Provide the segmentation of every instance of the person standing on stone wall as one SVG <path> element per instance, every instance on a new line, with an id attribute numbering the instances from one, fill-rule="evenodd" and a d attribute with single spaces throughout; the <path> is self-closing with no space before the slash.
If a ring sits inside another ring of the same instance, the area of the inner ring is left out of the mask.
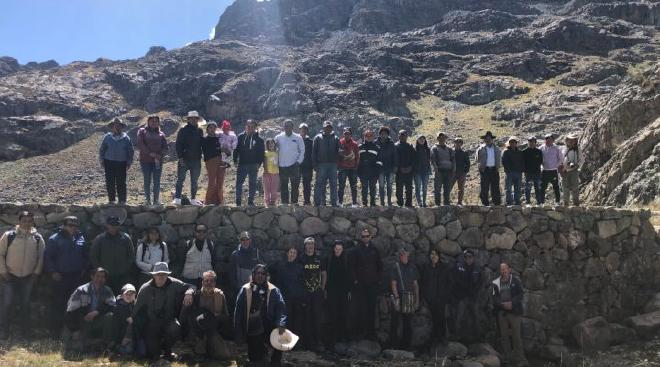
<path id="1" fill-rule="evenodd" d="M 414 184 L 415 188 L 415 194 L 418 207 L 427 207 L 427 195 L 429 178 L 431 173 L 431 152 L 426 137 L 422 135 L 417 138 L 415 147 L 417 164 L 415 168 Z"/>
<path id="2" fill-rule="evenodd" d="M 564 154 L 562 183 L 564 199 L 564 205 L 569 207 L 572 197 L 572 202 L 574 206 L 579 206 L 579 162 L 578 139 L 576 135 L 571 134 L 566 137 L 566 150 Z"/>
<path id="3" fill-rule="evenodd" d="M 496 278 L 492 283 L 493 287 L 493 304 L 499 327 L 504 360 L 503 361 L 505 365 L 511 364 L 518 366 L 529 366 L 524 353 L 521 332 L 523 305 L 522 307 L 523 289 L 520 280 L 512 275 L 510 266 L 505 262 L 500 265 L 500 277 Z"/>
<path id="4" fill-rule="evenodd" d="M 537 205 L 542 204 L 544 199 L 541 190 L 541 166 L 543 162 L 543 154 L 540 149 L 537 148 L 537 140 L 535 136 L 528 137 L 528 144 L 527 148 L 523 150 L 525 181 L 525 196 L 527 205 L 532 205 L 531 196 L 531 190 L 533 185 Z"/>
<path id="5" fill-rule="evenodd" d="M 449 148 L 446 144 L 447 136 L 441 132 L 437 136 L 437 143 L 431 148 L 431 160 L 435 171 L 434 184 L 434 195 L 436 207 L 442 205 L 440 204 L 450 205 L 450 201 L 451 183 L 456 170 L 456 166 L 455 153 L 453 149 Z"/>
<path id="6" fill-rule="evenodd" d="M 391 314 L 390 336 L 389 338 L 390 346 L 396 349 L 401 349 L 405 350 L 409 348 L 412 338 L 412 317 L 419 305 L 419 274 L 415 265 L 409 262 L 409 250 L 405 248 L 401 248 L 398 252 L 398 259 L 390 276 L 390 289 L 392 293 L 394 309 Z M 402 324 L 402 331 L 401 338 L 398 337 L 399 324 Z"/>
<path id="7" fill-rule="evenodd" d="M 237 165 L 236 180 L 236 206 L 241 206 L 242 202 L 243 184 L 248 177 L 248 206 L 254 206 L 254 198 L 257 188 L 257 176 L 259 168 L 264 161 L 265 148 L 264 141 L 256 130 L 258 125 L 255 120 L 247 119 L 245 131 L 238 136 L 238 142 L 236 148 L 233 153 L 233 160 L 235 165 Z"/>
<path id="8" fill-rule="evenodd" d="M 249 232 L 245 231 L 240 233 L 238 238 L 240 242 L 237 249 L 232 252 L 229 260 L 228 273 L 229 283 L 234 294 L 237 294 L 240 287 L 249 282 L 254 266 L 263 262 L 258 248 L 252 245 L 251 237 Z"/>
<path id="9" fill-rule="evenodd" d="M 135 250 L 132 239 L 127 233 L 120 231 L 121 222 L 120 218 L 113 216 L 109 216 L 105 222 L 106 230 L 95 238 L 90 249 L 90 261 L 93 268 L 97 268 L 101 267 L 107 270 L 107 285 L 117 294 L 123 285 L 130 282 L 131 272 L 133 268 L 135 260 Z"/>
<path id="10" fill-rule="evenodd" d="M 378 181 L 380 202 L 382 207 L 386 205 L 392 206 L 392 187 L 395 175 L 398 165 L 398 159 L 395 145 L 390 137 L 390 131 L 389 127 L 383 126 L 379 130 L 379 137 L 376 143 L 380 150 L 381 166 Z"/>
<path id="11" fill-rule="evenodd" d="M 142 240 L 138 245 L 136 253 L 136 264 L 140 272 L 138 279 L 138 287 L 150 280 L 151 280 L 151 272 L 156 263 L 161 262 L 170 263 L 168 247 L 165 241 L 163 240 L 161 232 L 158 227 L 154 226 L 146 231 Z"/>
<path id="12" fill-rule="evenodd" d="M 397 203 L 399 206 L 412 207 L 413 185 L 414 169 L 416 165 L 416 154 L 413 146 L 407 142 L 408 134 L 406 130 L 401 130 L 399 133 L 399 140 L 395 145 L 398 162 L 396 174 L 396 191 Z M 405 192 L 405 199 L 404 196 L 404 190 Z"/>
<path id="13" fill-rule="evenodd" d="M 303 268 L 304 291 L 303 300 L 304 324 L 304 331 L 302 340 L 307 349 L 320 351 L 322 350 L 321 337 L 322 333 L 321 324 L 323 317 L 324 295 L 326 288 L 327 277 L 326 264 L 316 252 L 316 245 L 313 237 L 309 237 L 304 240 L 304 252 L 299 260 Z"/>
<path id="14" fill-rule="evenodd" d="M 42 270 L 45 245 L 43 238 L 37 231 L 34 225 L 34 214 L 28 211 L 21 211 L 18 216 L 19 223 L 15 228 L 5 232 L 0 238 L 0 279 L 2 286 L 3 299 L 0 303 L 0 339 L 7 339 L 9 324 L 9 314 L 12 306 L 17 306 L 23 311 L 18 319 L 19 327 L 19 333 L 27 336 L 30 331 L 30 324 L 31 316 L 29 304 L 33 287 Z"/>
<path id="15" fill-rule="evenodd" d="M 208 121 L 206 128 L 207 136 L 202 138 L 202 146 L 203 158 L 207 172 L 208 184 L 204 204 L 207 205 L 216 205 L 220 204 L 219 192 L 220 188 L 219 183 L 220 175 L 219 171 L 222 164 L 222 152 L 219 138 L 216 134 L 218 127 L 216 122 L 212 121 Z"/>
<path id="16" fill-rule="evenodd" d="M 505 191 L 506 205 L 521 205 L 521 193 L 522 173 L 524 169 L 524 157 L 522 153 L 518 148 L 517 137 L 510 137 L 507 143 L 507 147 L 502 154 L 502 163 L 505 173 Z"/>
<path id="17" fill-rule="evenodd" d="M 277 204 L 280 186 L 279 181 L 280 181 L 278 161 L 279 161 L 279 151 L 274 139 L 268 138 L 265 143 L 266 147 L 264 159 L 264 166 L 262 180 L 264 199 L 264 207 L 275 207 Z"/>
<path id="18" fill-rule="evenodd" d="M 280 195 L 282 204 L 292 204 L 297 205 L 299 197 L 299 189 L 301 177 L 301 166 L 306 155 L 305 144 L 301 135 L 293 132 L 294 125 L 292 120 L 288 119 L 284 121 L 284 131 L 275 136 L 275 141 L 278 147 L 279 153 L 278 163 L 279 167 L 280 183 Z M 291 186 L 291 190 L 289 192 L 289 182 Z"/>
<path id="19" fill-rule="evenodd" d="M 50 329 L 52 337 L 58 337 L 63 325 L 62 316 L 65 312 L 68 298 L 79 285 L 85 282 L 89 265 L 88 256 L 88 249 L 83 234 L 79 231 L 80 223 L 76 216 L 68 216 L 64 219 L 63 226 L 49 238 L 44 253 L 44 269 L 52 277 L 52 301 L 50 309 Z"/>
<path id="20" fill-rule="evenodd" d="M 349 262 L 353 287 L 351 292 L 352 298 L 358 312 L 358 315 L 355 326 L 357 335 L 362 337 L 366 336 L 369 340 L 376 340 L 375 328 L 376 316 L 376 303 L 379 292 L 379 283 L 381 279 L 383 270 L 383 264 L 378 250 L 371 242 L 371 234 L 369 229 L 365 228 L 360 233 L 360 244 L 352 251 Z"/>
<path id="21" fill-rule="evenodd" d="M 189 111 L 186 117 L 187 125 L 180 129 L 177 134 L 176 143 L 176 150 L 178 159 L 177 170 L 177 179 L 175 189 L 175 197 L 173 201 L 173 205 L 181 205 L 181 200 L 184 182 L 188 171 L 190 171 L 191 193 L 190 200 L 192 204 L 199 206 L 200 202 L 196 200 L 196 196 L 198 188 L 198 181 L 201 171 L 202 146 L 203 134 L 203 130 L 197 126 L 201 118 L 197 111 Z"/>
<path id="22" fill-rule="evenodd" d="M 478 298 L 481 285 L 481 274 L 479 266 L 475 263 L 474 252 L 470 249 L 466 249 L 463 253 L 463 262 L 457 262 L 453 272 L 454 285 L 452 291 L 452 298 L 454 303 L 452 306 L 452 312 L 454 324 L 453 329 L 455 333 L 461 334 L 466 341 L 477 342 L 481 340 L 481 333 L 478 309 Z"/>
<path id="23" fill-rule="evenodd" d="M 452 277 L 451 270 L 447 264 L 442 262 L 440 252 L 436 249 L 432 249 L 429 254 L 430 262 L 424 265 L 421 270 L 421 277 L 420 285 L 422 297 L 431 313 L 433 328 L 431 339 L 431 343 L 439 343 L 446 344 L 447 340 L 447 321 L 446 314 L 447 306 L 450 302 L 453 281 Z"/>
<path id="24" fill-rule="evenodd" d="M 338 165 L 338 195 L 339 205 L 343 207 L 344 201 L 344 194 L 346 179 L 348 179 L 351 193 L 351 203 L 353 207 L 357 207 L 357 170 L 359 162 L 359 150 L 357 142 L 352 139 L 352 129 L 349 127 L 344 128 L 343 136 L 340 140 L 340 145 Z"/>
<path id="25" fill-rule="evenodd" d="M 160 117 L 157 115 L 150 115 L 147 119 L 147 126 L 139 129 L 137 135 L 137 148 L 139 152 L 139 160 L 141 168 L 143 174 L 145 202 L 146 205 L 160 205 L 160 184 L 162 173 L 163 158 L 167 155 L 168 149 L 168 145 L 165 135 L 160 129 Z"/>
<path id="26" fill-rule="evenodd" d="M 316 178 L 314 198 L 315 198 L 315 206 L 326 206 L 326 185 L 330 186 L 330 202 L 333 207 L 337 207 L 337 165 L 340 145 L 339 140 L 333 131 L 333 124 L 329 121 L 325 121 L 323 125 L 323 130 L 314 138 L 312 158 L 313 166 L 316 172 Z"/>
<path id="27" fill-rule="evenodd" d="M 220 142 L 221 160 L 217 175 L 218 179 L 218 197 L 220 206 L 225 204 L 224 193 L 224 184 L 226 175 L 226 171 L 231 165 L 233 158 L 233 151 L 236 149 L 238 141 L 237 137 L 232 129 L 231 123 L 227 120 L 223 120 L 221 127 L 221 131 L 218 137 Z"/>
<path id="28" fill-rule="evenodd" d="M 480 198 L 483 205 L 488 207 L 489 203 L 489 190 L 492 200 L 492 205 L 501 205 L 501 198 L 499 172 L 501 164 L 501 150 L 492 142 L 496 137 L 489 131 L 481 137 L 485 142 L 477 149 L 476 156 L 476 161 L 480 175 Z"/>
<path id="29" fill-rule="evenodd" d="M 464 151 L 462 148 L 464 142 L 462 138 L 455 138 L 454 141 L 454 153 L 456 166 L 456 170 L 454 176 L 452 180 L 451 189 L 453 189 L 454 185 L 458 184 L 457 197 L 457 205 L 463 205 L 466 178 L 470 168 L 470 161 L 468 152 Z"/>
<path id="30" fill-rule="evenodd" d="M 300 169 L 302 180 L 304 205 L 311 205 L 311 193 L 313 173 L 314 169 L 312 163 L 313 141 L 309 136 L 309 128 L 307 124 L 302 123 L 299 127 L 299 131 L 305 147 L 304 159 L 300 165 Z"/>
<path id="31" fill-rule="evenodd" d="M 215 268 L 214 242 L 208 238 L 208 229 L 206 225 L 202 224 L 195 224 L 194 237 L 186 242 L 186 255 L 184 265 L 181 274 L 182 280 L 186 283 L 193 285 L 198 288 L 201 287 L 202 276 L 204 272 Z"/>
<path id="32" fill-rule="evenodd" d="M 351 288 L 352 282 L 350 276 L 350 270 L 347 256 L 344 250 L 344 242 L 341 240 L 335 240 L 332 252 L 326 261 L 327 281 L 326 293 L 327 307 L 329 312 L 328 317 L 330 329 L 329 334 L 329 347 L 334 348 L 335 343 L 348 341 L 346 332 L 349 315 L 349 302 L 351 295 Z"/>
<path id="33" fill-rule="evenodd" d="M 560 201 L 559 171 L 562 171 L 564 158 L 561 149 L 554 144 L 554 134 L 547 134 L 545 137 L 545 144 L 540 147 L 540 149 L 543 155 L 543 160 L 541 178 L 541 204 L 545 203 L 545 195 L 548 185 L 552 184 L 555 197 L 555 204 L 559 205 Z"/>
<path id="34" fill-rule="evenodd" d="M 118 196 L 119 205 L 125 205 L 127 196 L 126 181 L 127 173 L 133 163 L 134 155 L 134 150 L 129 136 L 122 130 L 128 126 L 120 118 L 115 118 L 107 125 L 112 131 L 104 135 L 99 150 L 99 161 L 105 172 L 106 187 L 109 201 L 110 204 L 114 204 Z"/>
<path id="35" fill-rule="evenodd" d="M 304 272 L 303 267 L 298 260 L 298 250 L 295 245 L 291 245 L 287 251 L 287 259 L 275 266 L 271 272 L 272 281 L 281 291 L 285 300 L 289 329 L 297 335 L 302 335 L 303 331 L 304 314 L 304 310 L 303 306 L 305 293 L 304 282 Z"/>
<path id="36" fill-rule="evenodd" d="M 364 138 L 364 142 L 359 147 L 360 160 L 358 167 L 358 174 L 361 184 L 362 205 L 365 207 L 369 205 L 373 207 L 376 205 L 376 183 L 378 179 L 382 165 L 380 154 L 380 147 L 373 141 L 374 137 L 374 133 L 371 129 L 367 129 L 363 134 Z"/>

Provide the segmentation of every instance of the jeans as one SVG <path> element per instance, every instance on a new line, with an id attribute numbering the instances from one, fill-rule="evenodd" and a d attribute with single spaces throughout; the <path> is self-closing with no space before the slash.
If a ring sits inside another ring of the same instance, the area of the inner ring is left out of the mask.
<path id="1" fill-rule="evenodd" d="M 572 198 L 572 202 L 574 206 L 579 206 L 579 173 L 576 169 L 565 173 L 562 179 L 563 197 L 565 206 L 569 206 Z"/>
<path id="2" fill-rule="evenodd" d="M 8 333 L 8 328 L 9 316 L 11 307 L 15 306 L 21 311 L 19 315 L 16 319 L 23 332 L 29 330 L 31 313 L 30 310 L 30 300 L 32 291 L 36 276 L 30 275 L 23 277 L 17 277 L 7 273 L 7 279 L 4 280 L 2 285 L 3 295 L 2 301 L 0 304 L 0 333 Z"/>
<path id="3" fill-rule="evenodd" d="M 506 172 L 505 175 L 505 191 L 506 205 L 521 205 L 521 190 L 522 172 Z"/>
<path id="4" fill-rule="evenodd" d="M 148 357 L 153 358 L 158 358 L 163 350 L 166 353 L 170 353 L 172 347 L 177 340 L 181 339 L 182 331 L 181 325 L 179 323 L 176 319 L 169 320 L 155 319 L 149 319 L 147 322 L 144 333 L 146 344 Z"/>
<path id="5" fill-rule="evenodd" d="M 453 175 L 452 171 L 448 169 L 438 169 L 435 174 L 434 185 L 434 197 L 436 206 L 441 206 L 441 194 L 442 196 L 442 204 L 446 205 L 450 205 L 450 197 L 452 177 Z"/>
<path id="6" fill-rule="evenodd" d="M 177 166 L 177 181 L 175 187 L 175 198 L 181 198 L 184 183 L 186 176 L 187 171 L 190 171 L 191 187 L 191 195 L 190 200 L 195 199 L 198 188 L 198 181 L 201 171 L 201 160 L 185 160 L 183 165 L 180 160 Z"/>
<path id="7" fill-rule="evenodd" d="M 326 182 L 329 181 L 331 206 L 337 206 L 337 163 L 318 163 L 315 187 L 315 205 L 317 206 L 326 205 Z"/>
<path id="8" fill-rule="evenodd" d="M 344 204 L 344 194 L 346 179 L 348 179 L 351 193 L 352 204 L 357 205 L 357 169 L 347 169 L 341 168 L 338 172 L 338 198 L 339 204 Z"/>
<path id="9" fill-rule="evenodd" d="M 379 194 L 381 206 L 385 206 L 385 194 L 387 194 L 387 205 L 390 206 L 392 205 L 392 187 L 394 180 L 394 173 L 388 172 L 381 172 L 378 178 Z"/>
<path id="10" fill-rule="evenodd" d="M 361 187 L 362 203 L 364 207 L 368 205 L 375 206 L 376 204 L 376 183 L 379 177 L 372 175 L 366 174 L 361 176 L 360 177 Z"/>
<path id="11" fill-rule="evenodd" d="M 242 201 L 243 187 L 246 177 L 248 178 L 248 205 L 254 206 L 254 198 L 257 188 L 257 176 L 259 165 L 257 164 L 239 164 L 237 169 L 236 180 L 236 205 L 241 206 Z"/>
<path id="12" fill-rule="evenodd" d="M 463 205 L 464 193 L 465 189 L 466 177 L 466 173 L 459 173 L 453 175 L 451 190 L 453 190 L 454 185 L 458 184 L 457 194 L 458 198 L 457 199 L 457 204 L 459 205 Z"/>
<path id="13" fill-rule="evenodd" d="M 399 172 L 396 176 L 396 190 L 397 204 L 400 206 L 412 207 L 413 185 L 412 183 L 413 179 L 413 173 L 404 174 Z M 404 189 L 405 191 L 405 201 L 404 198 Z"/>
<path id="14" fill-rule="evenodd" d="M 311 184 L 313 176 L 313 170 L 310 166 L 309 168 L 301 168 L 301 172 L 303 189 L 303 197 L 305 205 L 311 205 L 311 190 L 312 186 Z"/>
<path id="15" fill-rule="evenodd" d="M 430 175 L 429 173 L 424 173 L 422 174 L 416 174 L 414 177 L 415 195 L 418 206 L 423 207 L 427 206 L 426 202 L 427 196 L 428 187 L 428 183 Z"/>
<path id="16" fill-rule="evenodd" d="M 126 182 L 128 166 L 126 161 L 118 161 L 104 160 L 104 165 L 106 185 L 107 194 L 110 202 L 115 202 L 117 195 L 120 203 L 125 203 L 127 194 Z"/>
<path id="17" fill-rule="evenodd" d="M 536 173 L 525 173 L 525 193 L 526 203 L 530 205 L 532 204 L 531 199 L 531 190 L 533 184 L 534 192 L 535 196 L 537 205 L 543 203 L 543 196 L 541 190 L 541 178 L 540 174 Z"/>
<path id="18" fill-rule="evenodd" d="M 496 167 L 486 167 L 480 174 L 480 197 L 481 201 L 484 206 L 489 206 L 489 190 L 492 197 L 492 201 L 493 205 L 501 205 L 501 196 L 499 182 L 499 173 Z"/>
<path id="19" fill-rule="evenodd" d="M 550 170 L 546 171 L 543 171 L 541 175 L 541 199 L 542 199 L 541 203 L 545 203 L 545 193 L 547 188 L 549 184 L 552 184 L 555 197 L 555 202 L 557 205 L 560 204 L 560 192 L 558 172 L 555 170 Z"/>
<path id="20" fill-rule="evenodd" d="M 281 200 L 283 204 L 297 204 L 299 196 L 299 189 L 301 177 L 299 165 L 297 163 L 293 165 L 288 167 L 279 167 L 280 191 Z M 291 189 L 289 193 L 289 181 L 291 184 Z"/>
<path id="21" fill-rule="evenodd" d="M 140 164 L 143 175 L 144 185 L 144 193 L 146 201 L 154 204 L 159 203 L 160 191 L 160 184 L 162 172 L 162 164 L 151 163 L 147 163 L 141 162 Z M 152 199 L 152 182 L 153 184 L 153 202 Z"/>

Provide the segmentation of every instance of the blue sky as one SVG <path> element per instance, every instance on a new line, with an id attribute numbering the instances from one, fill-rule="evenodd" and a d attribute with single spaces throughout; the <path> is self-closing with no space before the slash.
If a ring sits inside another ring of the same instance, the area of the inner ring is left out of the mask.
<path id="1" fill-rule="evenodd" d="M 234 0 L 2 0 L 0 16 L 0 56 L 10 56 L 18 59 L 20 63 L 53 59 L 62 64 L 77 60 L 92 61 L 102 57 L 119 60 L 139 57 L 145 54 L 150 46 L 159 45 L 169 49 L 181 47 L 190 42 L 208 39 L 210 33 L 224 10 Z"/>

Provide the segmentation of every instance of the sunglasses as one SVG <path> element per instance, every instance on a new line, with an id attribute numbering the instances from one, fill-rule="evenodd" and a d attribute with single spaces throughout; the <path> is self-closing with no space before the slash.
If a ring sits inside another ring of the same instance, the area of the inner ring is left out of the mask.
<path id="1" fill-rule="evenodd" d="M 263 271 L 259 271 L 255 272 L 255 275 L 267 275 L 267 273 Z"/>
<path id="2" fill-rule="evenodd" d="M 250 238 L 240 238 L 240 241 L 246 241 L 250 240 Z"/>
<path id="3" fill-rule="evenodd" d="M 370 238 L 370 235 L 361 235 L 361 238 Z"/>

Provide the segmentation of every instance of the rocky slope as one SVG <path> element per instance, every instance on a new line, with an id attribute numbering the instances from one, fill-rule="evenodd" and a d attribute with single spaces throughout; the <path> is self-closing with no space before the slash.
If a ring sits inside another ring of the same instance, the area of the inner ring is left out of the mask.
<path id="1" fill-rule="evenodd" d="M 473 150 L 483 130 L 492 130 L 503 139 L 511 135 L 583 133 L 585 195 L 591 203 L 614 205 L 655 205 L 658 191 L 634 189 L 640 180 L 624 184 L 630 170 L 597 178 L 602 166 L 610 161 L 609 171 L 616 169 L 613 150 L 659 116 L 654 92 L 635 93 L 641 85 L 637 78 L 658 62 L 658 1 L 618 1 L 380 0 L 272 0 L 268 1 L 238 0 L 223 13 L 215 29 L 215 39 L 168 51 L 156 46 L 140 59 L 119 61 L 101 60 L 58 66 L 52 63 L 20 65 L 10 58 L 0 59 L 0 161 L 54 153 L 103 129 L 104 122 L 118 114 L 137 122 L 147 111 L 178 115 L 195 108 L 211 119 L 231 119 L 239 129 L 247 118 L 260 119 L 266 136 L 285 118 L 308 123 L 315 130 L 325 118 L 356 129 L 384 124 L 433 137 L 441 129 L 453 136 L 461 135 Z M 653 182 L 659 171 L 651 158 L 653 149 L 634 150 L 635 159 L 627 163 Z M 2 200 L 13 199 L 12 193 L 2 189 Z M 15 183 L 11 171 L 4 178 Z M 63 130 L 53 134 L 53 125 Z"/>

